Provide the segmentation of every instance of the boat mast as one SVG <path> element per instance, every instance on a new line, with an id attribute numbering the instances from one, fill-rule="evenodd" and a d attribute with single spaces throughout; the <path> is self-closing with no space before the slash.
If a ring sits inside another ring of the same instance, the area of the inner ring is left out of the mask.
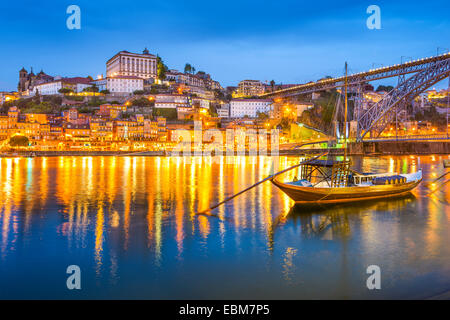
<path id="1" fill-rule="evenodd" d="M 345 84 L 344 95 L 345 103 L 344 122 L 344 161 L 346 161 L 347 157 L 347 139 L 348 135 L 347 128 L 347 121 L 348 105 L 348 101 L 347 97 L 348 93 L 348 65 L 346 61 L 345 66 Z"/>

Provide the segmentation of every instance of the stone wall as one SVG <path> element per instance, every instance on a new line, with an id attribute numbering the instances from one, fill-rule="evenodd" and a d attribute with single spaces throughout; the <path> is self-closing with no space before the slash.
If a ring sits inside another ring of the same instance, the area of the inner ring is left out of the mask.
<path id="1" fill-rule="evenodd" d="M 391 141 L 387 142 L 373 142 L 353 143 L 349 144 L 349 154 L 358 155 L 383 154 L 394 154 L 398 155 L 409 154 L 450 154 L 450 141 Z"/>

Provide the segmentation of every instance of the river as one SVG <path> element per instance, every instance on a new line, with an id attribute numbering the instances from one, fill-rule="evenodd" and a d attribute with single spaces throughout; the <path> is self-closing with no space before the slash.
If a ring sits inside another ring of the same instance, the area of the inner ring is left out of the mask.
<path id="1" fill-rule="evenodd" d="M 52 298 L 75 299 L 83 298 L 220 299 L 335 299 L 426 298 L 435 297 L 450 292 L 450 183 L 429 195 L 438 186 L 425 183 L 445 173 L 442 163 L 449 155 L 410 156 L 352 157 L 355 168 L 375 172 L 386 171 L 406 173 L 423 168 L 424 182 L 409 196 L 396 199 L 316 207 L 295 207 L 292 201 L 268 181 L 215 210 L 216 217 L 199 216 L 195 213 L 268 176 L 272 170 L 272 159 L 268 157 L 236 157 L 233 165 L 224 159 L 200 158 L 136 157 L 64 157 L 0 158 L 0 298 Z M 81 271 L 81 290 L 68 290 L 66 285 L 68 265 L 78 265 Z M 381 269 L 381 290 L 367 290 L 367 268 L 375 264 Z M 284 156 L 279 158 L 279 169 L 298 163 L 299 157 Z M 285 178 L 292 177 L 296 172 L 289 172 Z"/>

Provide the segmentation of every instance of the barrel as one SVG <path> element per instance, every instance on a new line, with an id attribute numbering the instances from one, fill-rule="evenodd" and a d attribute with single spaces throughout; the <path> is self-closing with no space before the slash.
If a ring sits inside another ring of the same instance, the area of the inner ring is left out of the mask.
<path id="1" fill-rule="evenodd" d="M 392 175 L 394 176 L 377 177 L 372 180 L 372 183 L 375 185 L 395 185 L 402 184 L 406 183 L 406 178 L 402 176 L 398 175 Z"/>

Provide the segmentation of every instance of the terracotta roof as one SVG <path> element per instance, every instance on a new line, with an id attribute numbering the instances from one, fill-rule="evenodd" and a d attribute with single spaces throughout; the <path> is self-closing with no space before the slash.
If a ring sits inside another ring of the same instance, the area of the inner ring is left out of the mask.
<path id="1" fill-rule="evenodd" d="M 74 77 L 70 78 L 63 78 L 59 80 L 55 80 L 55 82 L 61 81 L 65 83 L 76 84 L 89 84 L 93 81 L 88 78 L 80 77 Z"/>
<path id="2" fill-rule="evenodd" d="M 143 80 L 145 79 L 135 76 L 115 76 L 113 77 L 107 77 L 107 79 L 134 79 Z"/>

